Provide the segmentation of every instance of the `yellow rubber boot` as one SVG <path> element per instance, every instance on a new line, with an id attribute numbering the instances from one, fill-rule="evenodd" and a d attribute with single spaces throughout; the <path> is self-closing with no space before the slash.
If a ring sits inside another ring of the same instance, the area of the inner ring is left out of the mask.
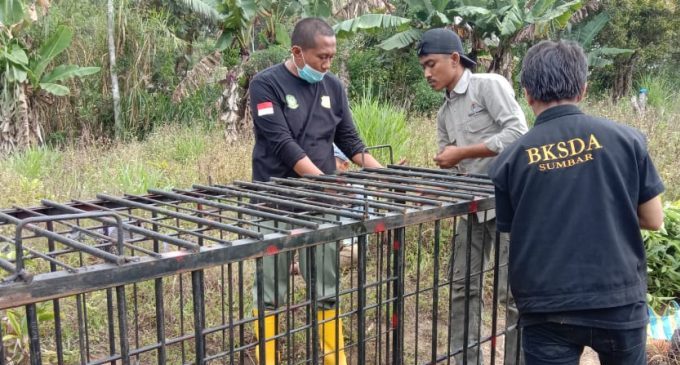
<path id="1" fill-rule="evenodd" d="M 277 355 L 276 352 L 276 342 L 274 339 L 265 342 L 265 364 L 270 365 L 275 365 L 276 361 L 275 360 Z M 266 339 L 274 337 L 276 334 L 276 319 L 275 315 L 269 315 L 264 317 L 264 338 Z M 259 344 L 255 348 L 255 354 L 258 365 L 260 364 L 259 355 L 260 357 Z M 256 338 L 259 342 L 258 324 L 256 320 L 255 324 L 254 333 Z M 254 316 L 257 317 L 257 311 L 254 311 Z"/>
<path id="2" fill-rule="evenodd" d="M 337 310 L 318 310 L 319 331 L 319 335 L 324 365 L 346 365 L 347 363 L 344 348 L 344 341 L 342 321 L 340 318 L 336 318 Z M 336 352 L 338 361 L 336 364 Z M 320 322 L 325 321 L 325 323 Z"/>

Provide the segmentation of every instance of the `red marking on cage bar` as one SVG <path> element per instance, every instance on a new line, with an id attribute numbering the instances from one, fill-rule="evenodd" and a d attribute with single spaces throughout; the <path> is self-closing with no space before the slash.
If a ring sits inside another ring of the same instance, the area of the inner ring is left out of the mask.
<path id="1" fill-rule="evenodd" d="M 267 247 L 265 251 L 266 255 L 271 256 L 276 254 L 280 251 L 279 250 L 276 246 L 272 245 L 271 245 Z"/>
<path id="2" fill-rule="evenodd" d="M 392 324 L 392 328 L 395 329 L 398 327 L 399 323 L 398 315 L 395 312 L 392 316 L 391 320 Z"/>
<path id="3" fill-rule="evenodd" d="M 393 248 L 396 252 L 397 251 L 400 249 L 401 244 L 399 240 L 394 240 L 393 243 Z"/>
<path id="4" fill-rule="evenodd" d="M 496 341 L 497 337 L 496 336 L 492 336 L 494 337 L 491 337 L 491 348 L 492 350 L 496 348 Z"/>
<path id="5" fill-rule="evenodd" d="M 382 222 L 380 222 L 376 224 L 374 231 L 374 233 L 378 233 L 385 232 L 386 228 L 384 223 Z"/>
<path id="6" fill-rule="evenodd" d="M 176 258 L 174 259 L 178 262 L 182 262 L 184 260 L 184 256 L 188 254 L 187 252 L 182 250 L 177 250 L 179 251 L 168 252 L 164 254 L 165 257 Z"/>
<path id="7" fill-rule="evenodd" d="M 478 210 L 478 202 L 473 200 L 473 201 L 470 202 L 469 207 L 469 213 L 476 213 Z"/>

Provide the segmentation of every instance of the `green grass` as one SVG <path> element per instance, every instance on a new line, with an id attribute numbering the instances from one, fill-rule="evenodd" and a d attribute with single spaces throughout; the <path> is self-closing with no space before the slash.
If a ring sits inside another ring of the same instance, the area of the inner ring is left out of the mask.
<path id="1" fill-rule="evenodd" d="M 15 173 L 24 178 L 32 180 L 37 179 L 41 179 L 47 177 L 52 169 L 58 164 L 59 164 L 62 156 L 59 152 L 48 148 L 40 147 L 36 147 L 24 151 L 11 156 L 8 161 L 11 168 Z"/>
<path id="2" fill-rule="evenodd" d="M 391 145 L 394 156 L 395 162 L 404 156 L 406 143 L 409 138 L 409 133 L 406 112 L 385 102 L 367 97 L 363 97 L 359 101 L 352 103 L 351 107 L 353 116 L 357 129 L 367 146 Z M 371 153 L 373 153 L 380 157 L 383 151 L 376 151 Z M 378 158 L 382 161 L 388 162 L 388 158 Z"/>
<path id="3" fill-rule="evenodd" d="M 150 188 L 189 187 L 193 184 L 212 182 L 227 183 L 236 179 L 250 180 L 250 155 L 252 147 L 252 136 L 244 137 L 242 141 L 232 144 L 225 142 L 222 130 L 201 126 L 173 126 L 167 125 L 156 129 L 144 142 L 74 145 L 59 149 L 48 147 L 35 148 L 0 160 L 0 207 L 6 208 L 16 205 L 28 206 L 38 204 L 41 199 L 47 198 L 58 201 L 93 198 L 97 193 L 104 192 L 111 194 L 141 193 Z M 615 105 L 605 101 L 594 101 L 581 105 L 586 112 L 605 117 L 639 128 L 647 135 L 650 152 L 666 186 L 665 200 L 677 200 L 680 196 L 680 164 L 677 158 L 680 154 L 680 113 L 650 108 L 644 116 L 635 114 L 629 102 L 623 101 Z M 420 117 L 405 120 L 400 112 L 390 107 L 366 101 L 365 114 L 359 109 L 355 109 L 357 121 L 366 115 L 373 120 L 380 120 L 382 128 L 373 128 L 367 145 L 386 144 L 397 146 L 395 158 L 407 158 L 409 164 L 435 168 L 432 158 L 437 151 L 436 140 L 436 125 L 434 118 Z M 396 127 L 382 122 L 397 120 Z"/>
<path id="4" fill-rule="evenodd" d="M 676 101 L 680 95 L 678 91 L 678 81 L 668 72 L 663 72 L 658 74 L 646 74 L 639 79 L 636 84 L 638 90 L 642 88 L 647 89 L 647 105 L 659 110 L 663 110 L 673 112 L 679 112 L 680 108 Z"/>
<path id="5" fill-rule="evenodd" d="M 250 179 L 250 153 L 253 145 L 250 137 L 245 137 L 243 143 L 229 144 L 225 141 L 221 130 L 186 126 L 165 126 L 158 129 L 144 142 L 117 143 L 101 145 L 70 146 L 60 150 L 48 147 L 30 150 L 0 160 L 0 207 L 8 208 L 13 205 L 28 206 L 39 204 L 40 199 L 63 201 L 94 198 L 98 192 L 117 195 L 128 193 L 140 194 L 151 188 L 162 189 L 173 187 L 187 188 L 196 183 L 227 183 L 236 179 Z"/>

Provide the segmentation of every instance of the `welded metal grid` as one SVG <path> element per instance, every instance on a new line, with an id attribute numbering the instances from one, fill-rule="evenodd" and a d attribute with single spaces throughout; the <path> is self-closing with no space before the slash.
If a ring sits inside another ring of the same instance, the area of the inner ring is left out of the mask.
<path id="1" fill-rule="evenodd" d="M 451 251 L 444 255 L 439 251 L 450 243 L 443 237 L 455 235 L 455 217 L 493 208 L 493 188 L 485 178 L 410 167 L 392 166 L 387 169 L 370 169 L 333 176 L 308 177 L 303 179 L 275 179 L 269 183 L 236 182 L 230 185 L 196 185 L 192 190 L 150 191 L 148 195 L 115 197 L 101 194 L 96 201 L 74 201 L 67 205 L 44 200 L 41 207 L 0 212 L 0 237 L 2 280 L 0 287 L 0 309 L 24 306 L 27 325 L 26 355 L 32 363 L 84 364 L 123 363 L 247 363 L 254 361 L 252 355 L 257 340 L 252 335 L 252 327 L 258 324 L 251 310 L 264 311 L 263 302 L 253 303 L 249 291 L 261 289 L 262 256 L 277 254 L 292 255 L 298 249 L 311 256 L 321 243 L 355 239 L 359 248 L 358 259 L 337 283 L 341 314 L 350 329 L 346 346 L 351 363 L 400 363 L 407 360 L 450 363 L 450 350 L 438 342 L 452 327 L 440 324 L 438 311 L 447 312 L 445 296 L 452 281 L 446 269 Z M 276 336 L 281 363 L 319 363 L 317 320 L 313 312 L 320 297 L 311 283 L 296 291 L 296 279 L 292 275 L 288 303 L 274 312 L 283 330 Z M 423 306 L 433 311 L 426 328 L 433 336 L 425 346 L 417 339 L 404 345 L 405 322 L 419 332 L 419 312 L 423 297 L 428 304 Z M 416 287 L 405 287 L 405 247 L 409 241 L 416 240 Z M 478 338 L 495 346 L 497 306 L 493 304 L 491 335 L 470 334 L 470 346 L 475 346 Z M 432 255 L 432 273 L 420 273 L 422 256 Z M 7 361 L 8 351 L 0 347 L 0 363 Z M 38 320 L 45 313 L 54 315 L 52 320 Z M 286 229 L 262 224 L 272 220 Z M 430 347 L 429 355 L 421 355 L 422 347 Z M 404 316 L 415 308 L 415 319 Z M 3 333 L 18 332 L 11 328 L 2 328 Z M 313 264 L 309 273 L 314 282 Z"/>

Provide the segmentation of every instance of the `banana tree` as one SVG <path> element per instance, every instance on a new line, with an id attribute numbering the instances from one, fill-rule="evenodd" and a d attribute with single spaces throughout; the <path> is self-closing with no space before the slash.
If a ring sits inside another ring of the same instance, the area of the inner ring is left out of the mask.
<path id="1" fill-rule="evenodd" d="M 65 27 L 58 27 L 50 37 L 46 39 L 37 51 L 33 51 L 22 43 L 19 36 L 20 29 L 35 20 L 37 16 L 35 11 L 30 11 L 21 0 L 6 0 L 1 3 L 0 20 L 0 107 L 0 151 L 5 153 L 18 148 L 25 148 L 43 142 L 42 133 L 42 125 L 47 108 L 54 98 L 67 95 L 71 92 L 64 82 L 72 78 L 79 78 L 99 72 L 100 67 L 83 67 L 65 64 L 56 66 L 51 71 L 46 72 L 52 61 L 70 45 L 73 36 L 72 31 Z M 49 6 L 49 2 L 37 2 L 45 6 Z"/>
<path id="2" fill-rule="evenodd" d="M 612 18 L 607 12 L 602 12 L 580 26 L 573 29 L 563 36 L 567 39 L 573 40 L 581 44 L 587 54 L 589 67 L 594 68 L 602 68 L 613 64 L 612 57 L 624 54 L 632 54 L 636 51 L 632 49 L 609 47 L 599 45 L 594 42 L 597 36 Z"/>
<path id="3" fill-rule="evenodd" d="M 389 0 L 333 0 L 333 19 L 350 19 L 364 14 L 368 14 L 373 12 L 382 13 L 386 12 L 390 13 L 396 10 L 396 7 Z"/>
<path id="4" fill-rule="evenodd" d="M 256 50 L 257 33 L 262 30 L 268 43 L 287 45 L 289 38 L 288 32 L 282 24 L 286 18 L 293 19 L 300 17 L 314 16 L 327 17 L 332 13 L 332 0 L 222 0 L 217 2 L 216 9 L 222 17 L 221 24 L 222 33 L 217 42 L 216 48 L 221 51 L 229 48 L 238 50 L 241 58 L 240 63 L 231 69 L 226 76 L 224 83 L 226 87 L 218 103 L 221 109 L 220 119 L 226 126 L 226 136 L 228 140 L 235 140 L 245 127 L 247 119 L 247 89 L 249 82 L 245 77 L 243 66 L 248 60 L 251 53 Z"/>
<path id="5" fill-rule="evenodd" d="M 223 81 L 225 88 L 218 103 L 220 107 L 220 121 L 225 124 L 225 136 L 228 141 L 234 141 L 245 128 L 244 116 L 246 118 L 247 96 L 247 89 L 240 86 L 239 82 L 244 75 L 243 64 L 248 61 L 250 55 L 254 48 L 254 30 L 258 15 L 266 11 L 266 6 L 271 5 L 271 1 L 245 0 L 222 0 L 217 6 L 218 13 L 222 16 L 221 29 L 222 33 L 217 42 L 216 48 L 221 51 L 231 48 L 237 49 L 242 60 L 235 66 L 231 68 Z"/>
<path id="6" fill-rule="evenodd" d="M 244 72 L 243 65 L 248 61 L 250 54 L 258 48 L 256 44 L 262 34 L 267 45 L 274 44 L 288 45 L 289 39 L 288 31 L 283 25 L 287 19 L 310 16 L 328 17 L 332 14 L 333 0 L 163 0 L 181 3 L 184 7 L 218 25 L 220 32 L 215 49 L 220 53 L 228 50 L 236 50 L 240 56 L 240 62 L 230 69 L 221 83 L 225 85 L 222 95 L 217 103 L 220 109 L 220 121 L 225 124 L 227 140 L 235 140 L 245 127 L 247 118 L 247 89 L 249 81 Z M 205 56 L 198 66 L 204 65 L 218 54 Z M 186 79 L 197 73 L 192 69 L 187 74 Z M 184 79 L 180 86 L 185 84 Z M 175 100 L 180 101 L 180 96 Z"/>
<path id="7" fill-rule="evenodd" d="M 474 53 L 482 52 L 480 45 L 488 50 L 491 60 L 487 68 L 487 72 L 494 72 L 502 75 L 510 80 L 513 72 L 513 48 L 518 44 L 544 38 L 568 26 L 572 17 L 583 7 L 583 0 L 572 0 L 568 1 L 560 0 L 509 0 L 499 1 L 489 0 L 472 2 L 468 0 L 461 0 L 461 5 L 455 8 L 454 12 L 462 17 L 464 22 L 471 26 L 473 33 L 473 39 L 482 41 L 472 41 L 475 46 Z"/>
<path id="8" fill-rule="evenodd" d="M 430 28 L 446 26 L 452 28 L 470 43 L 473 57 L 485 53 L 489 53 L 490 61 L 486 63 L 486 72 L 496 72 L 510 79 L 513 71 L 513 60 L 512 49 L 518 44 L 546 37 L 570 25 L 570 19 L 576 15 L 582 16 L 583 0 L 406 0 L 410 23 L 389 19 L 390 15 L 381 15 L 385 17 L 381 22 L 373 21 L 364 21 L 370 16 L 379 16 L 375 14 L 368 14 L 338 24 L 335 28 L 340 36 L 363 30 L 395 28 L 396 33 L 379 44 L 380 48 L 388 50 L 408 47 L 420 39 L 422 32 Z"/>
<path id="9" fill-rule="evenodd" d="M 458 3 L 454 0 L 405 0 L 411 17 L 407 18 L 389 14 L 369 13 L 336 24 L 334 28 L 338 37 L 345 37 L 360 31 L 369 31 L 377 29 L 394 29 L 396 33 L 377 45 L 384 50 L 402 49 L 409 46 L 418 41 L 425 30 L 437 27 L 447 26 L 453 23 L 453 19 L 449 15 Z"/>

